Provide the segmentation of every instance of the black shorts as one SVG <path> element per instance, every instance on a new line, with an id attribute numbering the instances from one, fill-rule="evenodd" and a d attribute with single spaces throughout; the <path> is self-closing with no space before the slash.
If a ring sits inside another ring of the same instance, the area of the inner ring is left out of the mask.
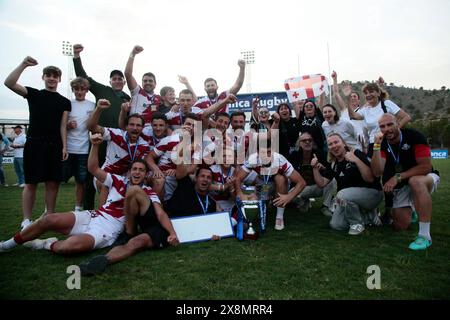
<path id="1" fill-rule="evenodd" d="M 142 233 L 145 233 L 149 235 L 152 241 L 153 245 L 152 249 L 162 248 L 168 246 L 167 238 L 169 234 L 166 229 L 162 226 L 156 216 L 152 203 L 150 202 L 149 208 L 144 216 L 139 215 L 136 217 L 136 221 L 140 228 Z"/>
<path id="2" fill-rule="evenodd" d="M 25 183 L 30 184 L 36 184 L 40 182 L 52 181 L 59 182 L 61 181 L 62 169 L 62 146 L 61 141 L 42 138 L 27 138 L 24 149 L 24 165 Z"/>

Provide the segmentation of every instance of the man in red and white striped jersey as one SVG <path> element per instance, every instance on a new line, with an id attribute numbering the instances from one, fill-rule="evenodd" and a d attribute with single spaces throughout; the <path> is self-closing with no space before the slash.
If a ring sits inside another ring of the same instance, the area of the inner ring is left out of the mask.
<path id="1" fill-rule="evenodd" d="M 108 100 L 100 99 L 97 104 L 97 106 L 88 121 L 87 127 L 92 132 L 101 133 L 105 142 L 108 141 L 105 161 L 101 168 L 107 172 L 119 175 L 126 175 L 130 168 L 130 164 L 137 159 L 143 159 L 150 151 L 149 145 L 141 136 L 143 128 L 144 122 L 141 116 L 137 114 L 133 114 L 128 117 L 126 121 L 126 130 L 111 128 L 105 128 L 97 124 L 102 110 L 109 108 L 110 104 Z M 109 191 L 105 187 L 96 182 L 97 189 L 100 190 L 99 203 L 103 204 Z"/>
<path id="2" fill-rule="evenodd" d="M 83 211 L 59 213 L 45 216 L 39 219 L 9 240 L 0 243 L 0 253 L 9 250 L 17 246 L 28 242 L 27 246 L 37 249 L 45 249 L 62 254 L 78 253 L 106 247 L 112 245 L 124 227 L 125 215 L 134 213 L 131 205 L 137 201 L 137 189 L 141 189 L 154 207 L 161 208 L 160 200 L 151 188 L 143 185 L 148 169 L 144 160 L 137 160 L 132 163 L 130 179 L 109 173 L 99 167 L 98 160 L 98 146 L 103 140 L 100 134 L 94 134 L 91 138 L 92 147 L 88 158 L 88 169 L 99 181 L 108 186 L 110 190 L 106 204 L 94 211 L 87 210 Z M 48 231 L 53 231 L 70 236 L 65 240 L 59 241 L 56 237 L 42 240 L 36 238 Z M 173 239 L 176 235 L 170 223 L 167 229 Z"/>
<path id="3" fill-rule="evenodd" d="M 227 95 L 231 94 L 236 95 L 242 87 L 244 81 L 245 71 L 245 60 L 238 60 L 238 65 L 240 69 L 236 81 L 232 87 L 227 91 L 222 92 L 218 95 L 218 86 L 216 80 L 212 78 L 207 78 L 204 82 L 204 88 L 207 94 L 208 95 L 200 99 L 195 103 L 194 107 L 197 107 L 201 109 L 205 109 L 218 102 L 221 100 L 225 99 Z M 229 113 L 228 105 L 224 105 L 218 112 L 224 112 Z"/>
<path id="4" fill-rule="evenodd" d="M 284 156 L 276 152 L 272 152 L 270 145 L 270 140 L 267 140 L 266 146 L 259 145 L 258 152 L 252 154 L 237 173 L 235 183 L 236 196 L 244 199 L 248 198 L 243 193 L 241 189 L 242 181 L 252 172 L 257 172 L 256 183 L 259 200 L 269 200 L 274 195 L 273 203 L 277 208 L 275 230 L 284 230 L 284 214 L 285 206 L 295 198 L 303 189 L 306 185 L 305 181 Z M 296 186 L 288 192 L 288 178 Z"/>

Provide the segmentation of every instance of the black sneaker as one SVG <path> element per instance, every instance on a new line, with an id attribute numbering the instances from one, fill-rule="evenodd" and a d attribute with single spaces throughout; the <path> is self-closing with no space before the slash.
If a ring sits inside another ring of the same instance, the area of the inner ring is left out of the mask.
<path id="1" fill-rule="evenodd" d="M 96 256 L 89 260 L 83 262 L 79 265 L 82 277 L 83 276 L 93 276 L 99 274 L 104 273 L 108 264 L 108 260 L 106 256 L 107 255 L 98 255 L 100 256 Z"/>

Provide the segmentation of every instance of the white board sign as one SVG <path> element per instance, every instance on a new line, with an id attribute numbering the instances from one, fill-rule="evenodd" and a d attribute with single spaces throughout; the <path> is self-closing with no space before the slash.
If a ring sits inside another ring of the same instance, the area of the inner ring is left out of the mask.
<path id="1" fill-rule="evenodd" d="M 185 217 L 179 217 L 170 219 L 177 234 L 178 240 L 182 243 L 206 241 L 210 240 L 213 235 L 221 236 L 221 238 L 234 236 L 234 235 L 229 212 L 218 212 Z"/>

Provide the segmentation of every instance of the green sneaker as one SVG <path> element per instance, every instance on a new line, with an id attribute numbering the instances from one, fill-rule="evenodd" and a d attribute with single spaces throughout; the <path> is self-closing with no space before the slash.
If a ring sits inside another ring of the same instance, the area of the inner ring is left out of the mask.
<path id="1" fill-rule="evenodd" d="M 422 236 L 417 236 L 415 240 L 409 245 L 409 249 L 414 250 L 424 250 L 431 246 L 432 242 L 433 241 L 429 240 Z"/>
<path id="2" fill-rule="evenodd" d="M 414 211 L 416 210 L 412 211 L 411 219 L 411 223 L 417 223 L 418 221 L 418 216 L 416 211 Z"/>

